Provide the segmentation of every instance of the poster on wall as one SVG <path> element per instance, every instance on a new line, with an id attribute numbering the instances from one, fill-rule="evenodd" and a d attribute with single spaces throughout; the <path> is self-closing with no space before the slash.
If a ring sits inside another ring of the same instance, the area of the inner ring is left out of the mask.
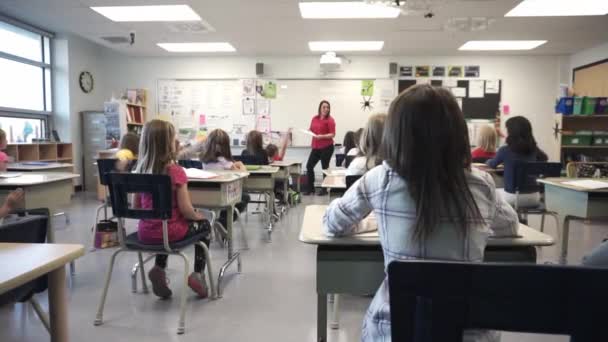
<path id="1" fill-rule="evenodd" d="M 374 94 L 374 80 L 362 80 L 361 89 L 361 95 L 364 96 L 373 96 Z"/>
<path id="2" fill-rule="evenodd" d="M 251 115 L 255 114 L 255 102 L 256 102 L 254 98 L 243 98 L 242 101 L 242 111 L 243 115 Z"/>
<path id="3" fill-rule="evenodd" d="M 430 66 L 416 66 L 416 71 L 415 76 L 418 77 L 429 77 L 430 75 Z"/>
<path id="4" fill-rule="evenodd" d="M 412 77 L 413 75 L 413 67 L 411 66 L 401 66 L 400 69 L 400 76 L 403 77 Z"/>
<path id="5" fill-rule="evenodd" d="M 462 66 L 449 66 L 448 69 L 448 76 L 451 77 L 463 77 L 463 71 Z"/>
<path id="6" fill-rule="evenodd" d="M 275 81 L 267 81 L 263 83 L 259 82 L 258 82 L 255 88 L 256 88 L 256 92 L 262 97 L 263 97 L 267 99 L 275 99 L 276 97 L 277 85 Z"/>
<path id="7" fill-rule="evenodd" d="M 263 98 L 258 98 L 256 102 L 256 114 L 261 115 L 270 115 L 270 100 Z"/>
<path id="8" fill-rule="evenodd" d="M 445 66 L 433 66 L 432 69 L 432 76 L 435 77 L 444 77 L 445 75 Z"/>
<path id="9" fill-rule="evenodd" d="M 478 66 L 465 66 L 464 73 L 466 78 L 467 77 L 479 77 L 480 75 L 480 67 Z"/>
<path id="10" fill-rule="evenodd" d="M 256 121 L 256 130 L 263 133 L 269 133 L 271 130 L 271 120 L 269 116 L 261 115 L 263 116 L 258 116 L 257 120 Z"/>
<path id="11" fill-rule="evenodd" d="M 256 88 L 256 83 L 255 79 L 243 79 L 242 81 L 241 79 L 242 85 L 242 96 L 245 97 L 251 97 L 255 96 Z"/>

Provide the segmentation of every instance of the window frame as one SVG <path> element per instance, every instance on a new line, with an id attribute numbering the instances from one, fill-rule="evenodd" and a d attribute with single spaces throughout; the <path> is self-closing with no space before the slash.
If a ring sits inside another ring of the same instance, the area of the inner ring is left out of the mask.
<path id="1" fill-rule="evenodd" d="M 54 34 L 0 14 L 0 21 L 40 35 L 41 61 L 35 61 L 30 59 L 0 51 L 0 58 L 28 65 L 39 67 L 42 74 L 42 80 L 41 84 L 43 97 L 43 106 L 44 110 L 41 111 L 21 108 L 4 107 L 0 105 L 0 116 L 30 118 L 43 119 L 48 133 L 48 118 L 54 114 L 53 108 L 54 104 L 53 97 L 53 79 L 52 54 L 48 60 L 51 63 L 45 63 L 45 38 L 49 39 L 49 52 L 52 51 Z M 49 70 L 51 89 L 46 89 L 47 79 L 45 70 Z M 51 109 L 47 108 L 47 95 L 51 100 Z"/>

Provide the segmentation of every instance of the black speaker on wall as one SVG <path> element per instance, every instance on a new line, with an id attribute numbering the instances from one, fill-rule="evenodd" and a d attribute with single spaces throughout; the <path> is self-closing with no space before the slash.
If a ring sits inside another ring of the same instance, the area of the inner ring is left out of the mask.
<path id="1" fill-rule="evenodd" d="M 263 76 L 264 74 L 264 63 L 256 63 L 256 75 L 259 76 Z"/>
<path id="2" fill-rule="evenodd" d="M 390 62 L 389 65 L 389 76 L 393 77 L 398 75 L 398 64 L 394 62 Z"/>

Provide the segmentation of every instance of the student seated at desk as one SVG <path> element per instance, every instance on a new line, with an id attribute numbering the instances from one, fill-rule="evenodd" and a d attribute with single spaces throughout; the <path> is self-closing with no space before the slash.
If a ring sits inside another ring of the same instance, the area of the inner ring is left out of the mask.
<path id="1" fill-rule="evenodd" d="M 478 147 L 471 152 L 472 156 L 473 163 L 484 163 L 488 160 L 496 156 L 496 148 L 497 136 L 496 131 L 494 127 L 487 125 L 485 125 L 480 128 L 477 144 Z"/>
<path id="2" fill-rule="evenodd" d="M 281 137 L 280 148 L 273 144 L 268 144 L 266 148 L 266 152 L 268 156 L 269 163 L 277 161 L 283 161 L 289 141 L 289 137 L 292 130 L 290 128 L 287 133 Z"/>
<path id="3" fill-rule="evenodd" d="M 246 140 L 246 149 L 243 150 L 241 154 L 243 156 L 253 156 L 255 160 L 255 165 L 269 165 L 269 157 L 267 152 L 263 146 L 263 137 L 261 132 L 255 130 L 251 130 L 247 135 Z"/>
<path id="4" fill-rule="evenodd" d="M 525 118 L 521 116 L 509 118 L 505 123 L 507 130 L 506 145 L 499 148 L 495 157 L 485 162 L 488 166 L 494 169 L 500 164 L 504 164 L 504 180 L 505 188 L 513 189 L 515 180 L 515 161 L 536 162 L 546 162 L 548 159 L 547 155 L 538 147 L 532 133 L 532 128 L 530 122 Z M 534 207 L 539 205 L 540 201 L 540 194 L 536 191 L 535 193 L 519 194 L 519 201 L 518 205 L 521 207 Z M 504 189 L 498 189 L 507 202 L 514 207 L 516 199 L 516 194 L 508 192 Z"/>
<path id="5" fill-rule="evenodd" d="M 6 134 L 4 130 L 0 129 L 0 171 L 5 172 L 3 171 L 7 171 L 8 164 L 9 162 L 9 158 L 7 154 L 3 151 L 7 148 L 7 141 Z"/>
<path id="6" fill-rule="evenodd" d="M 204 170 L 230 170 L 246 172 L 247 170 L 244 164 L 239 161 L 235 161 L 232 157 L 230 146 L 230 138 L 226 132 L 221 129 L 214 129 L 208 136 L 205 151 L 199 156 Z M 250 200 L 249 194 L 243 192 L 241 201 L 235 205 L 236 209 L 240 212 L 245 211 Z M 218 220 L 226 227 L 226 216 L 225 211 L 222 211 Z"/>
<path id="7" fill-rule="evenodd" d="M 119 151 L 115 155 L 118 160 L 125 161 L 133 160 L 137 159 L 139 151 L 139 147 L 140 139 L 138 135 L 134 133 L 130 132 L 123 135 L 120 143 L 120 147 Z"/>
<path id="8" fill-rule="evenodd" d="M 354 132 L 353 137 L 353 138 L 355 145 L 352 149 L 351 147 L 346 153 L 346 156 L 355 156 L 359 155 L 360 151 L 360 145 L 361 137 L 363 133 L 363 128 L 359 128 L 358 130 Z"/>
<path id="9" fill-rule="evenodd" d="M 369 118 L 368 122 L 361 136 L 360 151 L 358 156 L 351 162 L 346 171 L 346 175 L 362 175 L 371 169 L 381 164 L 382 158 L 380 155 L 380 149 L 382 141 L 382 137 L 386 118 L 386 114 L 375 114 Z"/>
<path id="10" fill-rule="evenodd" d="M 210 234 L 202 240 L 208 247 L 210 243 L 211 227 L 209 221 L 200 213 L 193 208 L 188 190 L 188 179 L 183 168 L 173 161 L 175 154 L 175 129 L 171 123 L 161 120 L 151 120 L 144 125 L 139 149 L 141 154 L 135 169 L 135 173 L 152 174 L 165 174 L 170 175 L 173 189 L 172 216 L 168 223 L 168 233 L 169 241 L 178 241 L 207 230 Z M 152 284 L 154 294 L 162 298 L 168 298 L 173 294 L 168 285 L 166 271 L 168 255 L 157 254 L 155 261 L 155 266 L 149 271 L 148 276 Z M 195 245 L 195 252 L 194 271 L 188 278 L 188 286 L 202 298 L 206 298 L 208 294 L 203 273 L 205 265 L 205 255 L 202 247 Z M 140 220 L 138 226 L 138 238 L 141 242 L 151 244 L 163 244 L 162 220 Z M 148 209 L 152 207 L 152 199 L 150 194 L 143 194 L 135 195 L 135 207 Z"/>
<path id="11" fill-rule="evenodd" d="M 487 173 L 471 168 L 471 157 L 467 126 L 457 101 L 447 89 L 426 85 L 416 85 L 401 93 L 391 104 L 383 138 L 383 150 L 384 162 L 366 173 L 340 198 L 333 201 L 329 206 L 323 220 L 324 229 L 327 235 L 334 236 L 353 235 L 361 226 L 357 224 L 372 212 L 376 215 L 380 239 L 387 266 L 392 260 L 415 259 L 428 259 L 481 262 L 488 237 L 492 234 L 513 236 L 517 233 L 518 222 L 516 212 L 497 196 L 492 178 Z M 362 341 L 390 341 L 391 331 L 388 284 L 386 278 L 375 295 L 364 319 Z M 474 336 L 476 341 L 487 340 L 496 341 L 499 334 L 488 331 L 465 331 L 465 337 Z"/>
<path id="12" fill-rule="evenodd" d="M 4 202 L 0 208 L 0 220 L 7 216 L 16 209 L 17 209 L 23 200 L 24 196 L 24 191 L 20 188 L 17 189 L 9 193 Z"/>

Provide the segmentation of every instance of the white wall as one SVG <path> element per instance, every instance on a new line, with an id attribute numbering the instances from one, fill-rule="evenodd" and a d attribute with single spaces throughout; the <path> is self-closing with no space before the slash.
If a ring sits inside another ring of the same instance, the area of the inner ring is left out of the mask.
<path id="1" fill-rule="evenodd" d="M 87 110 L 102 110 L 104 101 L 106 97 L 103 92 L 105 76 L 105 64 L 101 56 L 106 48 L 74 35 L 59 35 L 54 41 L 54 96 L 55 110 L 54 125 L 63 141 L 73 142 L 73 150 L 76 173 L 82 173 L 81 157 L 82 151 L 80 112 Z M 84 93 L 79 87 L 79 74 L 83 71 L 91 72 L 94 78 L 94 89 L 89 93 Z"/>
<path id="2" fill-rule="evenodd" d="M 608 42 L 602 44 L 595 47 L 584 50 L 570 56 L 570 62 L 571 70 L 578 67 L 589 64 L 606 59 L 608 59 Z"/>
<path id="3" fill-rule="evenodd" d="M 482 79 L 499 79 L 503 80 L 502 103 L 511 105 L 511 115 L 504 118 L 503 123 L 509 117 L 515 115 L 523 115 L 531 120 L 539 145 L 550 154 L 553 159 L 557 159 L 557 144 L 552 134 L 554 105 L 559 83 L 563 80 L 567 64 L 562 56 L 496 56 L 474 57 L 468 56 L 424 57 L 374 57 L 352 56 L 352 63 L 344 66 L 344 71 L 330 75 L 336 78 L 388 78 L 388 62 L 396 62 L 402 65 L 480 65 Z M 110 50 L 104 50 L 104 62 L 107 69 L 104 73 L 107 77 L 105 81 L 107 87 L 104 91 L 106 97 L 129 88 L 148 88 L 148 98 L 149 113 L 156 113 L 156 80 L 166 78 L 244 78 L 255 77 L 255 62 L 264 62 L 266 71 L 265 78 L 320 78 L 318 57 L 252 58 L 227 57 L 215 58 L 194 58 L 190 57 L 156 58 L 127 57 Z"/>

